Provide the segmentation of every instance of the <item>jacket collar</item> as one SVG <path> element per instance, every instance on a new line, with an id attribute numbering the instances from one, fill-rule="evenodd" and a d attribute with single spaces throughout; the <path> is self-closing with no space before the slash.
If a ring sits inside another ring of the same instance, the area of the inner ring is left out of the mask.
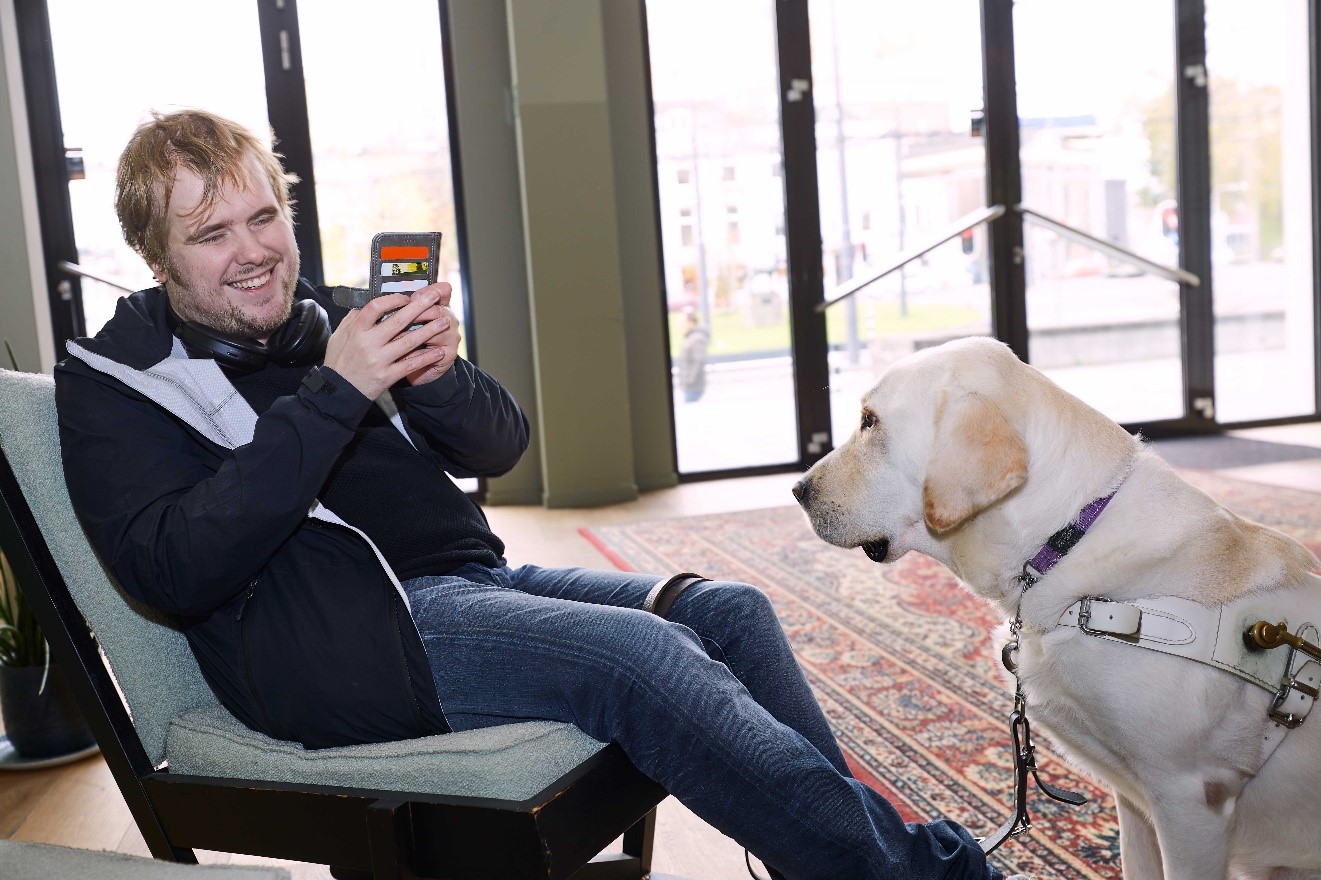
<path id="1" fill-rule="evenodd" d="M 174 341 L 167 322 L 167 299 L 163 289 L 158 286 L 134 293 L 119 299 L 114 316 L 94 337 L 74 340 L 78 345 L 91 352 L 137 370 L 144 370 L 171 355 Z"/>

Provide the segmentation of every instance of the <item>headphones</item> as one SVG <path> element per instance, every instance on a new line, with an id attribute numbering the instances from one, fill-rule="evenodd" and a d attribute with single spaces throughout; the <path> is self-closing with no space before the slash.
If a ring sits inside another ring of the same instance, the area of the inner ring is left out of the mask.
<path id="1" fill-rule="evenodd" d="M 233 337 L 199 323 L 181 320 L 167 304 L 167 317 L 172 333 L 179 338 L 190 357 L 214 359 L 223 370 L 240 375 L 260 370 L 270 362 L 285 366 L 313 365 L 322 359 L 331 331 L 327 313 L 321 305 L 309 298 L 293 302 L 290 318 L 263 343 L 253 339 Z"/>

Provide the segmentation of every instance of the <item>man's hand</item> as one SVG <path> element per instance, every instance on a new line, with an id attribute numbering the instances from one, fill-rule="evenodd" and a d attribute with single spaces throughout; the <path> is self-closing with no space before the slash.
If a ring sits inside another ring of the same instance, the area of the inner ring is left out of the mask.
<path id="1" fill-rule="evenodd" d="M 449 283 L 437 283 L 409 294 L 390 294 L 377 297 L 362 308 L 350 311 L 329 339 L 324 363 L 370 399 L 375 399 L 404 377 L 415 385 L 431 381 L 447 372 L 453 365 L 459 340 L 458 323 L 448 305 L 452 292 Z"/>
<path id="2" fill-rule="evenodd" d="M 437 291 L 439 296 L 434 310 L 440 318 L 448 319 L 448 327 L 426 343 L 427 347 L 439 350 L 439 358 L 436 362 L 409 373 L 406 378 L 414 386 L 425 384 L 441 377 L 451 369 L 458 356 L 458 349 L 461 339 L 459 331 L 460 323 L 450 307 L 453 286 L 443 281 L 422 289 L 415 294 L 433 290 Z"/>

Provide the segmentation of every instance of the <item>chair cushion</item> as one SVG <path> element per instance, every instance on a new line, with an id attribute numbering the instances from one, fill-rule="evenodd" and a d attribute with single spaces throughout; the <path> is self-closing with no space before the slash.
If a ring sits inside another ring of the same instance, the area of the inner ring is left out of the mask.
<path id="1" fill-rule="evenodd" d="M 99 880 L 289 880 L 290 872 L 278 867 L 235 865 L 192 865 L 153 860 L 119 853 L 78 849 L 0 839 L 0 875 L 7 880 L 58 880 L 62 878 L 95 878 Z"/>
<path id="2" fill-rule="evenodd" d="M 523 722 L 402 741 L 306 751 L 300 744 L 276 740 L 250 730 L 220 706 L 194 710 L 172 722 L 167 739 L 167 757 L 171 773 L 500 799 L 523 801 L 535 795 L 604 746 L 573 725 L 546 721 Z"/>
<path id="3" fill-rule="evenodd" d="M 185 637 L 148 609 L 134 606 L 118 589 L 89 545 L 72 508 L 63 475 L 52 378 L 47 375 L 0 370 L 0 444 L 13 469 L 35 519 L 72 596 L 98 640 L 129 709 L 134 725 L 153 766 L 164 760 L 166 735 L 172 718 L 198 707 L 219 704 L 202 675 Z"/>

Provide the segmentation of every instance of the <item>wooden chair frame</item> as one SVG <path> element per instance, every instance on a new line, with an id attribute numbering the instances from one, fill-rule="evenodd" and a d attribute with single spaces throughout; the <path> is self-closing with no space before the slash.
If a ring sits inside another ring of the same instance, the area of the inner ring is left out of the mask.
<path id="1" fill-rule="evenodd" d="M 650 873 L 656 806 L 667 793 L 635 768 L 617 744 L 609 744 L 535 796 L 519 802 L 489 799 L 181 775 L 153 768 L 93 636 L 78 609 L 40 531 L 4 452 L 0 454 L 0 545 L 99 744 L 106 761 L 154 858 L 195 864 L 194 848 L 326 864 L 337 877 L 372 877 L 376 880 L 500 878 L 504 880 L 644 880 Z M 596 856 L 622 833 L 623 852 Z"/>

